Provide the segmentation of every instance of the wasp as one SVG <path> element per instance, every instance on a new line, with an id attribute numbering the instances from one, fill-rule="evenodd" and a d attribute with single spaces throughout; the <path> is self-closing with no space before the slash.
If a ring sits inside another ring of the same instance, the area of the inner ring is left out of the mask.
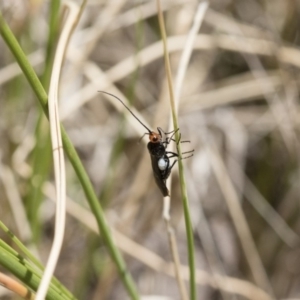
<path id="1" fill-rule="evenodd" d="M 170 142 L 173 141 L 175 142 L 174 136 L 179 129 L 176 129 L 170 132 L 166 133 L 159 126 L 157 129 L 158 133 L 151 130 L 144 124 L 141 121 L 130 109 L 121 99 L 114 95 L 103 91 L 99 91 L 115 98 L 122 103 L 122 104 L 131 114 L 148 132 L 143 135 L 149 135 L 149 141 L 147 145 L 148 150 L 150 155 L 153 173 L 155 181 L 163 196 L 165 197 L 170 196 L 168 188 L 166 186 L 166 181 L 170 175 L 172 169 L 176 163 L 178 159 L 181 159 L 177 153 L 169 151 L 167 151 L 167 147 Z M 191 153 L 195 150 L 184 152 L 182 154 L 191 154 L 184 159 L 193 156 Z M 171 164 L 170 160 L 171 158 L 176 158 Z M 188 142 L 190 141 L 181 141 L 181 143 Z M 181 138 L 181 134 L 179 140 L 177 144 L 179 143 Z M 163 133 L 164 135 L 165 138 L 163 138 Z M 167 136 L 171 134 L 171 136 Z"/>

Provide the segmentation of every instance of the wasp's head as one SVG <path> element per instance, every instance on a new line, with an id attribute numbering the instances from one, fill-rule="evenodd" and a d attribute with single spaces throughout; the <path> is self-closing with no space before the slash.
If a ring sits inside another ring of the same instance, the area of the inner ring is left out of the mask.
<path id="1" fill-rule="evenodd" d="M 149 139 L 151 143 L 160 143 L 162 139 L 162 137 L 159 133 L 151 132 L 149 134 Z"/>

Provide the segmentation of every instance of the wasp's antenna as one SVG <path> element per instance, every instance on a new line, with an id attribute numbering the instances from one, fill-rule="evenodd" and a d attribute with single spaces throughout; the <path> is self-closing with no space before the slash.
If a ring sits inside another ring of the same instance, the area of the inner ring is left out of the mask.
<path id="1" fill-rule="evenodd" d="M 138 119 L 125 103 L 119 98 L 116 96 L 110 93 L 103 91 L 97 91 L 108 95 L 109 95 L 115 98 L 120 101 L 123 105 L 133 116 L 137 121 L 147 129 L 150 134 L 152 133 L 152 131 Z"/>

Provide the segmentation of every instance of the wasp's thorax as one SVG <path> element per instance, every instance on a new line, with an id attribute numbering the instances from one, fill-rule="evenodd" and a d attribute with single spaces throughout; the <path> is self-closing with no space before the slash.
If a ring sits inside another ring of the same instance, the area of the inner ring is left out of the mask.
<path id="1" fill-rule="evenodd" d="M 151 156 L 158 157 L 158 158 L 164 155 L 166 150 L 164 145 L 162 141 L 162 136 L 158 133 L 152 132 L 150 133 L 149 134 L 149 140 L 147 147 Z"/>

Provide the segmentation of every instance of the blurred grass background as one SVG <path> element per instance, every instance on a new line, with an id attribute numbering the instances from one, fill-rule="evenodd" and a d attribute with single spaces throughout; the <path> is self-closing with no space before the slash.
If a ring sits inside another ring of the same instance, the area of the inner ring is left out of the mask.
<path id="1" fill-rule="evenodd" d="M 235 194 L 241 205 L 260 257 L 277 299 L 300 298 L 299 222 L 298 218 L 299 172 L 298 94 L 300 58 L 299 43 L 299 18 L 300 2 L 295 0 L 279 1 L 214 0 L 210 2 L 185 78 L 179 112 L 180 130 L 184 140 L 188 139 L 195 150 L 194 156 L 184 162 L 194 230 L 197 269 L 206 272 L 198 281 L 198 299 L 259 299 L 255 296 L 245 297 L 233 283 L 231 293 L 214 282 L 214 273 L 256 283 L 227 205 L 228 190 L 227 175 L 231 179 Z M 89 0 L 72 38 L 66 58 L 60 85 L 60 105 L 61 119 L 79 154 L 99 196 L 111 226 L 137 244 L 122 244 L 124 256 L 141 295 L 159 295 L 179 300 L 177 282 L 166 273 L 164 261 L 171 261 L 166 231 L 161 217 L 162 207 L 161 195 L 153 180 L 150 162 L 144 141 L 138 144 L 141 128 L 124 117 L 97 90 L 103 90 L 114 93 L 129 101 L 152 127 L 167 128 L 170 111 L 161 44 L 155 47 L 160 38 L 155 1 L 95 1 Z M 37 100 L 2 39 L 0 39 L 0 133 L 1 148 L 0 219 L 45 262 L 52 242 L 54 225 L 53 178 L 48 124 L 42 113 Z M 67 192 L 70 199 L 65 241 L 56 273 L 57 277 L 80 299 L 126 299 L 126 294 L 113 264 L 98 236 L 88 227 L 91 217 L 73 205 L 78 204 L 89 209 L 72 167 L 67 163 Z M 3 1 L 0 5 L 2 13 L 47 89 L 51 72 L 51 62 L 61 19 L 58 1 Z M 167 35 L 175 38 L 170 41 L 171 63 L 175 73 L 186 36 L 192 24 L 198 1 L 162 1 L 165 12 Z M 175 229 L 182 264 L 187 264 L 186 239 L 177 171 L 173 170 L 171 221 Z M 211 150 L 218 156 L 218 163 L 226 167 L 217 174 L 212 162 Z M 146 250 L 150 250 L 164 260 L 160 266 Z M 1 299 L 17 299 L 1 288 Z M 10 240 L 0 231 L 0 237 L 10 245 Z"/>

